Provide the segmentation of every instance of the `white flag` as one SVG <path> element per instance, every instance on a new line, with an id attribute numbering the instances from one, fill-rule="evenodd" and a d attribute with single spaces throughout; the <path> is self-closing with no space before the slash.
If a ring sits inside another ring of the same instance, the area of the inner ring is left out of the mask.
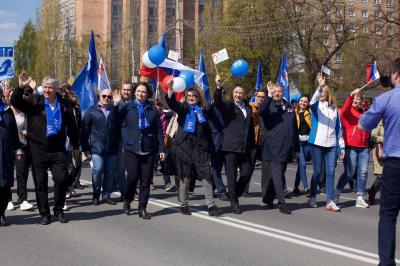
<path id="1" fill-rule="evenodd" d="M 107 74 L 103 61 L 102 57 L 101 56 L 98 70 L 98 90 L 101 91 L 105 89 L 111 89 L 111 87 Z"/>
<path id="2" fill-rule="evenodd" d="M 179 52 L 173 51 L 174 50 L 169 50 L 168 57 L 170 59 L 176 62 L 179 60 L 180 56 Z"/>
<path id="3" fill-rule="evenodd" d="M 212 54 L 212 56 L 214 64 L 217 64 L 229 59 L 228 54 L 226 48 L 223 49 L 217 52 Z"/>
<path id="4" fill-rule="evenodd" d="M 330 75 L 331 73 L 331 69 L 330 69 L 327 67 L 323 65 L 321 67 L 321 72 L 326 73 L 324 74 Z"/>

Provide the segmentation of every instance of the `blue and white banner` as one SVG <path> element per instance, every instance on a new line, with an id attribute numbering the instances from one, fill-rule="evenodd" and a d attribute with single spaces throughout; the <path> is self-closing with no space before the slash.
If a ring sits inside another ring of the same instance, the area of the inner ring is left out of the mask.
<path id="1" fill-rule="evenodd" d="M 1 81 L 14 78 L 14 51 L 13 47 L 0 47 L 0 81 Z"/>

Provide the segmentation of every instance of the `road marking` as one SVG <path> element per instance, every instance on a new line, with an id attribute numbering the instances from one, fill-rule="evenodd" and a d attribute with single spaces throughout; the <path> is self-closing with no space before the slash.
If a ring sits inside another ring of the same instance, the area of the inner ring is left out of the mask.
<path id="1" fill-rule="evenodd" d="M 253 223 L 247 221 L 229 217 L 222 215 L 218 217 L 210 217 L 207 212 L 191 207 L 192 211 L 192 216 L 222 224 L 255 233 L 277 239 L 299 245 L 327 252 L 371 264 L 378 264 L 379 262 L 377 254 L 353 248 L 306 236 L 285 231 L 275 228 Z M 148 203 L 162 208 L 171 209 L 179 212 L 180 205 L 172 202 L 151 198 Z M 81 182 L 91 185 L 93 183 L 82 179 Z M 400 259 L 395 259 L 396 263 L 400 263 Z M 348 251 L 354 252 L 352 254 Z"/>
<path id="2" fill-rule="evenodd" d="M 222 224 L 251 232 L 270 237 L 292 243 L 311 248 L 342 256 L 367 263 L 378 265 L 379 261 L 372 258 L 379 258 L 376 254 L 343 246 L 320 240 L 286 232 L 287 237 L 282 233 L 284 231 L 277 229 L 251 223 L 241 220 L 223 216 L 219 217 L 212 217 L 208 216 L 207 212 L 192 208 L 191 209 L 197 211 L 192 213 L 193 216 Z M 171 202 L 155 199 L 151 199 L 148 203 L 164 208 L 172 209 L 178 211 L 179 205 Z M 332 248 L 330 246 L 343 249 L 368 256 L 370 257 L 363 256 Z M 327 246 L 320 246 L 324 243 Z M 305 239 L 308 241 L 301 240 L 301 238 Z M 311 241 L 317 244 L 310 243 Z"/>

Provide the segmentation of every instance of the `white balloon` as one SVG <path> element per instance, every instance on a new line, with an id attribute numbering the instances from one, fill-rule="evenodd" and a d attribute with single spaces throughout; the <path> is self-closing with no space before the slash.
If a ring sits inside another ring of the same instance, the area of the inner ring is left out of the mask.
<path id="1" fill-rule="evenodd" d="M 177 93 L 185 91 L 186 85 L 186 83 L 184 79 L 180 77 L 177 77 L 173 78 L 173 91 L 175 92 L 179 92 Z"/>
<path id="2" fill-rule="evenodd" d="M 147 51 L 143 54 L 142 58 L 142 62 L 145 66 L 149 68 L 153 68 L 157 67 L 156 65 L 152 63 L 148 55 L 148 51 Z"/>

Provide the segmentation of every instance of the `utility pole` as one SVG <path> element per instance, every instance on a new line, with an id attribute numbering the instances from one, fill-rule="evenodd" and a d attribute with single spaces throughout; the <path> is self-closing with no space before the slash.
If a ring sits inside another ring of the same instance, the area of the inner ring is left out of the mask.
<path id="1" fill-rule="evenodd" d="M 181 0 L 176 0 L 176 50 L 178 50 L 180 57 L 181 61 L 183 58 L 183 33 L 182 20 L 180 16 L 181 12 Z"/>

